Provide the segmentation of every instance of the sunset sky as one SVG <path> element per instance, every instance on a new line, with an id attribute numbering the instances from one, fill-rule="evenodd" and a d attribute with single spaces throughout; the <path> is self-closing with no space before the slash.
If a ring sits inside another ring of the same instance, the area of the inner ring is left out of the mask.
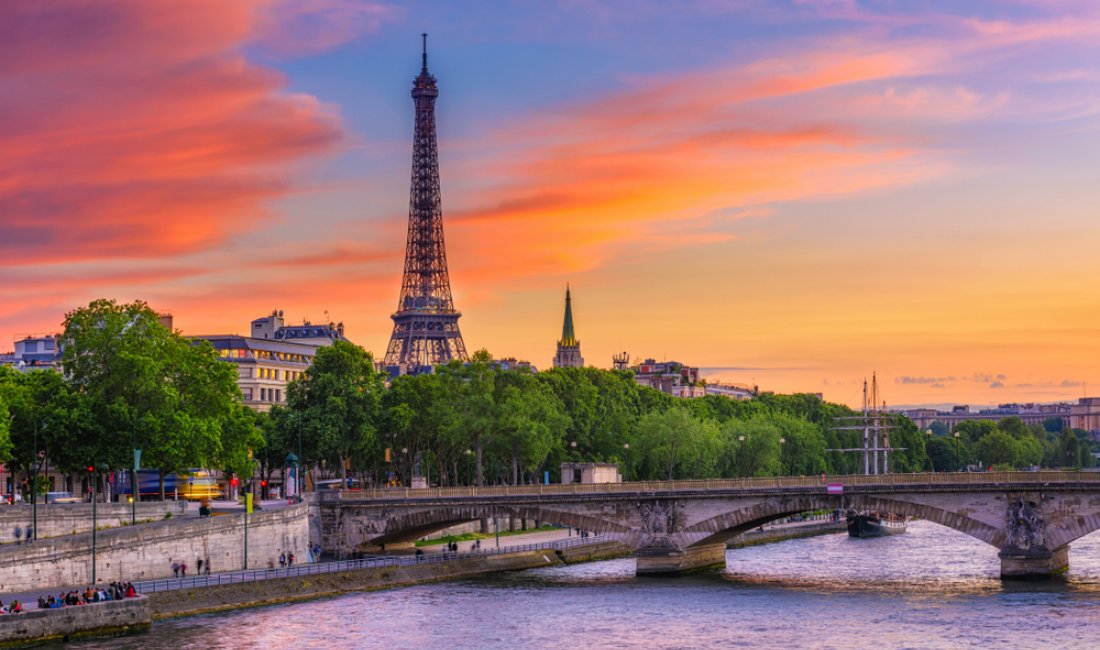
<path id="1" fill-rule="evenodd" d="M 1100 394 L 1100 8 L 1094 0 L 936 1 L 775 0 L 488 2 L 373 2 L 357 0 L 8 0 L 0 3 L 0 352 L 20 337 L 59 331 L 65 312 L 99 297 L 143 301 L 172 314 L 184 334 L 247 333 L 249 321 L 279 308 L 293 321 L 344 321 L 349 338 L 380 356 L 391 332 L 403 261 L 413 125 L 411 82 L 420 69 L 420 32 L 429 32 L 429 66 L 441 87 L 437 108 L 443 203 L 451 281 L 466 346 L 549 366 L 560 333 L 566 282 L 572 287 L 576 329 L 587 364 L 608 368 L 616 351 L 710 368 L 709 376 L 781 392 L 822 392 L 828 400 L 858 404 L 862 379 L 876 370 L 891 405 L 1055 401 Z"/>

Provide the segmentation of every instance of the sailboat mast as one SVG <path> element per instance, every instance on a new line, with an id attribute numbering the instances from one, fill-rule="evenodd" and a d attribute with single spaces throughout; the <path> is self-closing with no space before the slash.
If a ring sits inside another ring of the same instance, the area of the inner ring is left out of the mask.
<path id="1" fill-rule="evenodd" d="M 880 444 L 879 433 L 880 433 L 877 408 L 878 397 L 877 390 L 877 376 L 874 372 L 872 376 L 871 395 L 871 406 L 873 421 L 872 431 L 873 449 L 873 474 L 879 474 L 880 458 Z"/>
<path id="2" fill-rule="evenodd" d="M 863 445 L 864 475 L 870 474 L 870 444 L 868 422 L 869 424 L 868 399 L 868 386 L 866 378 L 863 383 L 863 403 L 862 407 L 863 417 Z"/>
<path id="3" fill-rule="evenodd" d="M 883 429 L 883 474 L 889 474 L 889 467 L 888 456 L 890 449 L 889 431 L 890 427 L 888 426 Z M 884 399 L 881 403 L 882 405 L 881 412 L 884 418 L 886 417 L 886 403 Z"/>

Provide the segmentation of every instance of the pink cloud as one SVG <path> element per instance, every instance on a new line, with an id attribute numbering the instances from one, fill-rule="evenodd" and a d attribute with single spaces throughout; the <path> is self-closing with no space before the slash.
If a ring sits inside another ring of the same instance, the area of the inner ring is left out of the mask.
<path id="1" fill-rule="evenodd" d="M 125 0 L 118 2 L 11 2 L 0 4 L 0 88 L 6 89 L 0 131 L 0 265 L 106 258 L 138 258 L 202 250 L 255 226 L 265 217 L 267 202 L 295 190 L 290 174 L 299 163 L 336 150 L 344 138 L 337 111 L 311 96 L 287 92 L 285 79 L 276 71 L 252 64 L 239 52 L 242 45 L 256 38 L 279 40 L 271 17 L 287 10 L 286 3 L 260 0 L 220 1 Z M 322 2 L 311 2 L 297 12 L 320 11 Z M 341 38 L 367 27 L 350 25 Z"/>

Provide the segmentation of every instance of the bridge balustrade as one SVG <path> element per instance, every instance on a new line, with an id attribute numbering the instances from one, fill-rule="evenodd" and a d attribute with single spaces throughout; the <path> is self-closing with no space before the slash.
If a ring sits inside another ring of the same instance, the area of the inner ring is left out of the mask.
<path id="1" fill-rule="evenodd" d="M 1017 484 L 1029 484 L 1100 482 L 1100 472 L 1052 471 L 1029 472 L 983 472 L 927 473 L 873 475 L 795 476 L 728 479 L 709 479 L 588 484 L 549 484 L 477 487 L 391 488 L 324 491 L 323 496 L 324 501 L 359 499 L 381 500 L 410 499 L 574 495 L 589 495 L 680 491 L 745 490 L 779 488 L 823 488 L 831 484 L 840 484 L 846 487 L 923 485 L 966 486 L 1008 483 Z"/>

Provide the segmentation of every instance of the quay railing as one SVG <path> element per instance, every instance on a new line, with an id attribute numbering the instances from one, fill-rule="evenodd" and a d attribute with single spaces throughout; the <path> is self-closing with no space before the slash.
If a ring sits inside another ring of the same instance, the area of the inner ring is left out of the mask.
<path id="1" fill-rule="evenodd" d="M 137 593 L 149 593 L 260 581 L 273 579 L 315 575 L 381 567 L 413 566 L 427 564 L 436 564 L 474 558 L 541 550 L 555 550 L 612 541 L 610 537 L 594 535 L 587 537 L 579 537 L 540 543 L 487 548 L 467 551 L 446 551 L 427 553 L 420 555 L 372 555 L 356 559 L 309 563 L 290 567 L 231 571 L 185 577 L 133 582 Z"/>
<path id="2" fill-rule="evenodd" d="M 763 477 L 757 478 L 622 482 L 618 483 L 509 485 L 482 487 L 390 488 L 323 490 L 319 492 L 322 503 L 346 500 L 395 500 L 527 496 L 587 495 L 681 491 L 734 490 L 753 490 L 783 488 L 825 488 L 830 485 L 879 487 L 915 485 L 956 486 L 962 487 L 1004 484 L 1068 484 L 1091 483 L 1100 487 L 1100 472 L 1050 471 L 1018 472 L 900 473 L 880 475 L 830 475 Z"/>

